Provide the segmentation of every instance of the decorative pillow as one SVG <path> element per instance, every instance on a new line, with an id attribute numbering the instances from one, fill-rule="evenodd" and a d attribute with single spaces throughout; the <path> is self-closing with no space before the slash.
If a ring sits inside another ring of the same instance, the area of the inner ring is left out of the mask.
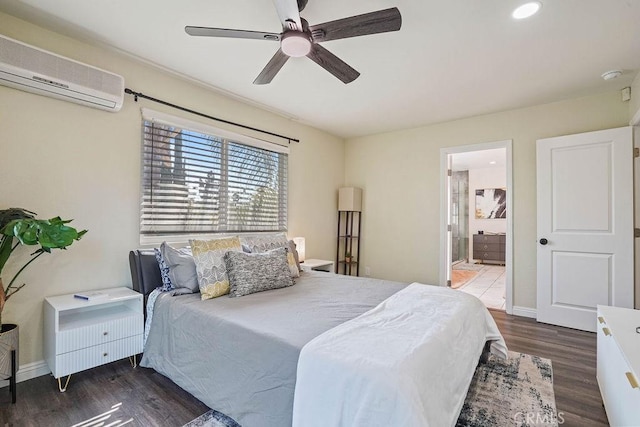
<path id="1" fill-rule="evenodd" d="M 241 238 L 242 244 L 247 246 L 251 253 L 262 253 L 277 248 L 288 247 L 289 245 L 288 240 L 285 233 L 278 233 L 276 234 L 266 234 L 242 236 Z M 289 251 L 287 258 L 289 268 L 292 277 L 299 277 L 299 273 L 300 271 L 297 266 L 292 251 Z"/>
<path id="2" fill-rule="evenodd" d="M 160 247 L 160 251 L 169 269 L 168 275 L 172 284 L 175 289 L 174 295 L 198 292 L 199 288 L 195 262 L 190 252 L 189 248 L 183 248 L 179 250 L 172 247 L 164 241 Z"/>
<path id="3" fill-rule="evenodd" d="M 292 240 L 289 240 L 288 242 L 289 248 L 289 250 L 293 255 L 295 262 L 296 265 L 298 269 L 298 272 L 302 272 L 302 269 L 300 265 L 299 256 L 296 243 Z"/>
<path id="4" fill-rule="evenodd" d="M 229 281 L 223 256 L 226 252 L 231 251 L 243 252 L 239 237 L 231 237 L 205 241 L 203 240 L 190 240 L 193 256 L 195 261 L 198 280 L 202 300 L 215 298 L 229 293 Z"/>
<path id="5" fill-rule="evenodd" d="M 159 288 L 161 292 L 165 292 L 175 289 L 170 279 L 169 274 L 169 268 L 161 253 L 160 249 L 154 248 L 155 257 L 158 263 L 161 275 L 163 285 Z"/>
<path id="6" fill-rule="evenodd" d="M 292 286 L 294 283 L 292 279 L 287 261 L 287 249 L 283 247 L 266 252 L 255 253 L 233 252 L 227 252 L 224 257 L 230 284 L 230 297 L 238 297 L 258 292 Z"/>

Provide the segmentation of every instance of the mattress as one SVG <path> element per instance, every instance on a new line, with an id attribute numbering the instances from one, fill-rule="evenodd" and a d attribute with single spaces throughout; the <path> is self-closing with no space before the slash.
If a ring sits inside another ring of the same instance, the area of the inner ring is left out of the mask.
<path id="1" fill-rule="evenodd" d="M 352 277 L 312 271 L 302 273 L 294 286 L 252 294 L 238 298 L 223 297 L 202 301 L 199 294 L 178 296 L 162 295 L 156 300 L 153 317 L 141 365 L 152 368 L 166 376 L 208 406 L 228 415 L 245 427 L 260 426 L 288 426 L 292 424 L 293 402 L 298 358 L 301 350 L 308 342 L 325 332 L 370 310 L 389 297 L 407 286 L 403 283 Z"/>

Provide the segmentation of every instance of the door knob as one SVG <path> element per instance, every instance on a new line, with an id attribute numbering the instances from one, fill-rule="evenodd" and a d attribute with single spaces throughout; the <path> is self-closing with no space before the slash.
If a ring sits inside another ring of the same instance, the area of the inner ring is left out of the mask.
<path id="1" fill-rule="evenodd" d="M 546 245 L 548 244 L 548 240 L 545 238 L 541 238 L 539 242 L 542 245 Z"/>

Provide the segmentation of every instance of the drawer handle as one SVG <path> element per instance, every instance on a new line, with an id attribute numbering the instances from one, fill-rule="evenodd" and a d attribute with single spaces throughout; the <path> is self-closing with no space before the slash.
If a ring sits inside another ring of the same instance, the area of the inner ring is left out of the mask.
<path id="1" fill-rule="evenodd" d="M 104 354 L 103 352 L 103 357 L 107 357 L 108 355 L 109 354 L 105 352 Z"/>
<path id="2" fill-rule="evenodd" d="M 103 336 L 107 336 L 108 334 L 108 333 L 106 330 L 104 333 L 103 331 Z"/>
<path id="3" fill-rule="evenodd" d="M 634 375 L 630 372 L 626 372 L 625 374 L 632 388 L 639 388 L 638 382 L 637 381 Z"/>
<path id="4" fill-rule="evenodd" d="M 605 323 L 605 321 L 603 317 L 601 315 L 600 317 L 599 315 L 598 320 L 601 324 L 604 323 Z"/>
<path id="5" fill-rule="evenodd" d="M 484 245 L 484 248 L 485 250 L 488 249 L 488 245 Z"/>
<path id="6" fill-rule="evenodd" d="M 610 336 L 611 334 L 610 330 L 609 329 L 605 327 L 604 329 L 603 327 L 603 331 L 606 336 Z"/>

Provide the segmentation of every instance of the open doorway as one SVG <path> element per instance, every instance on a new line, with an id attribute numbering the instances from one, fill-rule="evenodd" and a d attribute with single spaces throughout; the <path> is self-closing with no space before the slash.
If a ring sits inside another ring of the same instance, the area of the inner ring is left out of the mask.
<path id="1" fill-rule="evenodd" d="M 511 312 L 512 306 L 511 271 L 511 175 L 511 141 L 500 142 L 461 147 L 443 148 L 441 152 L 443 172 L 443 195 L 441 203 L 443 230 L 441 237 L 441 282 L 453 288 L 476 296 L 489 308 Z"/>

